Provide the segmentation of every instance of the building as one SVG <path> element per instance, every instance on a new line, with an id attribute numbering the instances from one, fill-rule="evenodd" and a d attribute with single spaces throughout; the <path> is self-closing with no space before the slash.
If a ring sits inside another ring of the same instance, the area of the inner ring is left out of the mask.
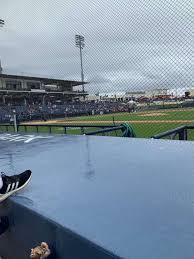
<path id="1" fill-rule="evenodd" d="M 7 104 L 11 103 L 14 104 L 19 103 L 23 104 L 36 102 L 43 103 L 55 101 L 62 102 L 67 101 L 71 101 L 85 97 L 87 94 L 87 92 L 79 91 L 75 91 L 73 87 L 81 86 L 83 82 L 57 79 L 27 76 L 6 74 L 0 73 L 0 103 Z"/>
<path id="2" fill-rule="evenodd" d="M 99 96 L 100 96 L 100 100 L 107 101 L 123 101 L 125 96 L 125 92 L 110 92 L 108 93 L 100 93 Z"/>
<path id="3" fill-rule="evenodd" d="M 169 95 L 169 90 L 164 88 L 160 88 L 162 89 L 157 89 L 147 90 L 145 94 L 145 96 L 150 98 L 157 97 L 165 96 Z"/>
<path id="4" fill-rule="evenodd" d="M 127 100 L 129 100 L 135 98 L 135 99 L 138 98 L 145 97 L 146 94 L 145 91 L 127 91 L 125 96 Z"/>
<path id="5" fill-rule="evenodd" d="M 96 94 L 89 94 L 85 97 L 85 101 L 96 102 L 100 101 L 100 96 Z"/>

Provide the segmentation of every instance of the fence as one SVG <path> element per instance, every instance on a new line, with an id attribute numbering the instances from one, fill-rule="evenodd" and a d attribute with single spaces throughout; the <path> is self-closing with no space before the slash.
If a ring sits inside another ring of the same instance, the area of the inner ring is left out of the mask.
<path id="1" fill-rule="evenodd" d="M 167 131 L 156 135 L 151 138 L 158 139 L 166 138 L 173 139 L 184 140 L 188 140 L 192 138 L 193 132 L 190 132 L 190 130 L 194 130 L 194 126 L 190 125 L 183 125 L 183 126 Z"/>
<path id="2" fill-rule="evenodd" d="M 70 10 L 61 5 L 60 9 L 53 12 L 56 27 L 53 34 L 45 35 L 44 26 L 38 36 L 45 47 L 52 38 L 53 42 L 52 55 L 55 70 L 45 69 L 46 73 L 64 78 L 64 70 L 71 80 L 79 80 L 79 52 L 75 52 L 73 31 L 82 31 L 80 39 L 85 40 L 83 54 L 84 79 L 89 83 L 84 86 L 89 95 L 81 98 L 82 85 L 77 85 L 73 92 L 69 95 L 65 86 L 63 92 L 56 94 L 56 87 L 47 85 L 43 92 L 39 94 L 32 88 L 29 94 L 22 93 L 25 83 L 16 78 L 17 84 L 13 82 L 2 82 L 0 104 L 6 104 L 6 107 L 0 106 L 0 122 L 9 124 L 11 113 L 15 108 L 19 122 L 37 120 L 51 120 L 58 123 L 71 123 L 76 125 L 78 121 L 82 124 L 86 123 L 91 125 L 110 124 L 114 121 L 117 126 L 125 122 L 132 124 L 138 137 L 148 138 L 184 125 L 194 125 L 194 105 L 193 64 L 192 60 L 193 52 L 193 1 L 189 0 L 179 1 L 175 0 L 167 1 L 133 1 L 123 0 L 101 1 L 93 0 L 83 6 L 82 1 L 72 1 Z M 50 56 L 45 54 L 43 48 L 34 44 L 30 50 L 32 54 L 31 59 L 27 59 L 25 65 L 27 72 L 32 68 L 36 71 L 30 71 L 32 77 L 34 72 L 43 71 L 41 64 L 37 67 L 30 64 L 37 64 L 36 56 L 37 50 L 45 59 L 43 64 L 50 64 Z M 21 53 L 23 53 L 23 45 L 15 41 L 14 45 L 16 58 L 16 76 L 20 74 L 18 70 L 20 66 Z M 67 11 L 66 22 L 69 28 L 66 32 L 65 47 L 61 38 L 61 13 Z M 14 47 L 3 40 L 1 42 L 5 57 L 10 55 Z M 30 32 L 30 42 L 37 41 L 36 28 Z M 74 19 L 76 10 L 83 10 L 81 19 Z M 56 6 L 52 6 L 52 1 L 44 1 L 49 2 L 46 10 L 54 10 Z M 9 29 L 9 22 L 4 27 L 6 32 L 12 37 L 12 33 Z M 7 39 L 1 27 L 2 39 Z M 7 67 L 12 67 L 11 61 L 7 60 Z M 21 84 L 21 91 L 14 91 L 19 88 Z M 89 19 L 92 15 L 92 24 Z M 50 24 L 46 20 L 44 24 Z M 22 28 L 19 24 L 16 28 Z M 24 43 L 27 49 L 29 45 Z M 40 9 L 37 4 L 35 8 Z"/>
<path id="3" fill-rule="evenodd" d="M 65 125 L 63 124 L 59 125 L 59 124 L 55 125 L 51 124 L 52 125 L 38 124 L 34 125 L 30 124 L 21 125 L 17 125 L 17 132 L 23 132 L 28 133 L 32 132 L 41 133 L 50 133 L 69 134 L 74 135 L 72 134 L 91 135 L 115 136 L 124 137 L 135 137 L 135 134 L 132 127 L 129 124 L 125 123 L 126 124 L 116 125 L 93 125 L 89 124 L 77 125 L 79 124 L 73 125 Z M 0 131 L 13 132 L 14 132 L 15 129 L 13 125 L 7 124 L 0 124 Z"/>
<path id="4" fill-rule="evenodd" d="M 69 125 L 59 124 L 55 125 L 51 124 L 52 125 L 38 124 L 34 125 L 30 124 L 21 125 L 17 125 L 17 132 L 33 133 L 31 132 L 42 133 L 68 134 L 75 135 L 73 134 L 80 135 L 97 135 L 106 136 L 129 137 L 138 137 L 134 131 L 133 127 L 129 123 L 125 123 L 120 125 L 93 125 L 89 124 L 77 125 Z M 182 125 L 182 126 L 154 135 L 150 138 L 157 139 L 161 139 L 182 140 L 194 140 L 194 125 Z M 14 132 L 14 126 L 9 124 L 0 124 L 0 131 L 7 132 Z"/>

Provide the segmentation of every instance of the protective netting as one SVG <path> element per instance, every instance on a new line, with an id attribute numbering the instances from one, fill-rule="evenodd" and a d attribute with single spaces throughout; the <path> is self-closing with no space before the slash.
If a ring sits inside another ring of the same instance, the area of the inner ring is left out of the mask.
<path id="1" fill-rule="evenodd" d="M 193 76 L 194 72 L 193 59 L 193 0 L 168 0 L 164 1 L 156 0 L 133 1 L 123 0 L 96 0 L 50 1 L 41 0 L 29 1 L 8 1 L 1 3 L 0 24 L 0 50 L 2 62 L 3 73 L 7 73 L 48 77 L 73 80 L 83 80 L 89 84 L 74 86 L 74 94 L 63 91 L 62 95 L 51 88 L 44 93 L 32 93 L 30 87 L 28 92 L 21 94 L 24 85 L 22 80 L 5 79 L 5 84 L 0 83 L 0 123 L 12 122 L 12 110 L 16 109 L 18 123 L 35 120 L 52 124 L 57 123 L 100 124 L 120 125 L 127 122 L 132 126 L 136 136 L 147 138 L 164 131 L 184 125 L 194 125 L 194 83 Z M 31 81 L 31 87 L 39 87 Z M 81 57 L 82 70 L 80 73 L 80 58 Z M 23 15 L 17 15 L 22 9 Z M 81 93 L 84 88 L 85 94 Z"/>

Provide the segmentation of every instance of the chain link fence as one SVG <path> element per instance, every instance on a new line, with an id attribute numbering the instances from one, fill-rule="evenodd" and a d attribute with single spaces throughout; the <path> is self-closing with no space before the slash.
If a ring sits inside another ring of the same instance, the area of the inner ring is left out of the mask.
<path id="1" fill-rule="evenodd" d="M 22 93 L 19 85 L 9 83 L 9 93 L 0 83 L 0 119 L 2 123 L 10 123 L 12 110 L 16 110 L 18 122 L 55 124 L 68 124 L 111 125 L 118 126 L 124 123 L 129 123 L 135 133 L 136 137 L 147 138 L 183 125 L 194 125 L 194 84 L 193 75 L 194 69 L 192 57 L 193 49 L 193 2 L 189 0 L 144 1 L 110 0 L 91 1 L 87 0 L 80 1 L 74 0 L 68 3 L 58 0 L 55 4 L 51 1 L 33 1 L 17 3 L 17 8 L 8 2 L 4 4 L 1 11 L 0 48 L 2 55 L 2 63 L 5 67 L 0 75 L 3 80 L 3 74 L 15 73 L 15 75 L 23 70 L 26 74 L 35 73 L 43 76 L 80 81 L 80 85 L 73 88 L 74 94 L 69 95 L 63 91 L 62 95 L 51 86 L 52 91 L 47 89 L 45 93 Z M 25 11 L 25 15 L 16 18 L 16 13 L 21 6 Z M 190 133 L 188 138 L 193 140 L 194 134 Z M 108 135 L 120 136 L 122 134 L 112 133 Z M 80 75 L 80 57 L 81 59 L 81 78 Z M 33 8 L 34 16 L 30 15 Z"/>

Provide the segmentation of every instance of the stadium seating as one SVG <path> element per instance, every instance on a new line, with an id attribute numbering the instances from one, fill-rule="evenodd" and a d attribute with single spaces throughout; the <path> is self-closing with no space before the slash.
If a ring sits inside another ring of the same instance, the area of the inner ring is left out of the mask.
<path id="1" fill-rule="evenodd" d="M 96 103 L 90 102 L 86 102 L 82 103 L 81 102 L 77 103 L 69 103 L 61 105 L 55 105 L 57 104 L 49 105 L 14 105 L 0 106 L 0 123 L 10 123 L 14 109 L 16 112 L 18 121 L 41 120 L 39 119 L 45 120 L 60 117 L 67 117 L 82 116 L 93 115 L 106 114 L 118 112 L 124 112 L 128 111 L 128 107 L 125 103 L 115 102 L 102 102 Z"/>

